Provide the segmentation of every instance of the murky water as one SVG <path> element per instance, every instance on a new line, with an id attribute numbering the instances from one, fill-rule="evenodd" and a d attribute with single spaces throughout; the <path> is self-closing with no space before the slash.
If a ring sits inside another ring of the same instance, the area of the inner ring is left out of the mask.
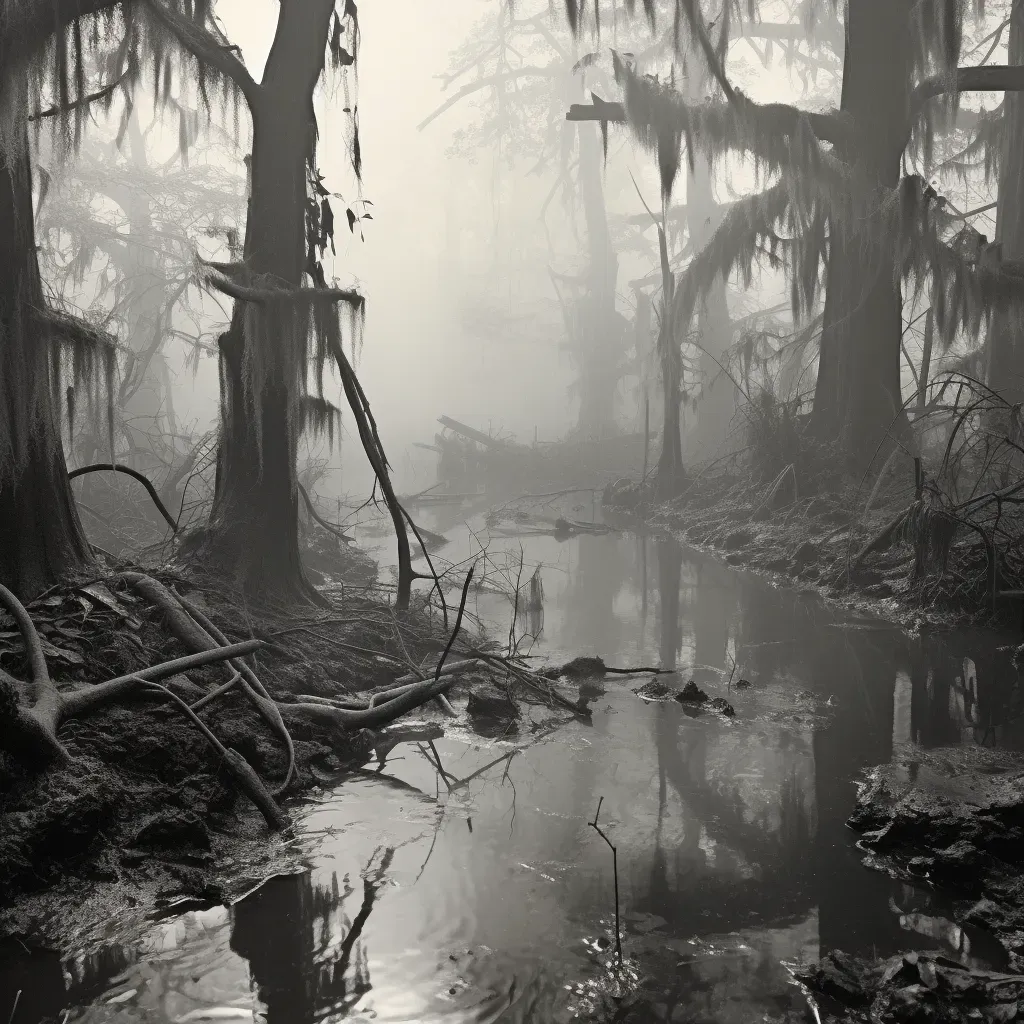
<path id="1" fill-rule="evenodd" d="M 782 965 L 839 947 L 854 954 L 886 953 L 911 946 L 942 947 L 954 956 L 999 965 L 983 936 L 953 928 L 945 903 L 865 870 L 845 824 L 861 769 L 890 759 L 895 746 L 974 743 L 1024 749 L 1017 672 L 999 646 L 1015 638 L 963 633 L 923 642 L 877 621 L 856 618 L 683 550 L 671 540 L 618 533 L 559 541 L 550 536 L 498 537 L 477 520 L 471 530 L 439 512 L 422 520 L 453 539 L 439 554 L 456 563 L 488 547 L 490 580 L 517 576 L 521 543 L 524 582 L 541 563 L 545 612 L 517 623 L 521 649 L 556 659 L 595 653 L 612 665 L 659 664 L 733 702 L 736 717 L 690 716 L 677 702 L 645 702 L 631 691 L 645 679 L 609 679 L 591 695 L 592 721 L 554 725 L 538 710 L 511 737 L 491 741 L 458 729 L 435 740 L 406 742 L 310 804 L 300 826 L 315 842 L 312 870 L 272 881 L 231 908 L 213 908 L 155 922 L 132 946 L 110 949 L 67 966 L 40 957 L 0 967 L 0 1020 L 14 991 L 23 990 L 12 1024 L 26 1024 L 67 1007 L 67 1021 L 219 1021 L 546 1022 L 585 1016 L 608 986 L 614 906 L 611 852 L 590 823 L 601 800 L 600 824 L 616 847 L 626 975 L 649 976 L 639 1020 L 744 1021 L 807 1019 L 807 1006 Z M 470 605 L 503 638 L 509 633 L 508 598 L 485 590 Z M 587 519 L 590 500 L 568 512 Z"/>

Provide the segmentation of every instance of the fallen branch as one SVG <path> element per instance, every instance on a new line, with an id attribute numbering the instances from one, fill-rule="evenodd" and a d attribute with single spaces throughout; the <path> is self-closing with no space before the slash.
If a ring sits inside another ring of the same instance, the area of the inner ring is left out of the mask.
<path id="1" fill-rule="evenodd" d="M 69 481 L 83 475 L 101 471 L 110 471 L 120 473 L 128 476 L 143 484 L 157 509 L 170 527 L 173 533 L 178 534 L 178 523 L 170 514 L 164 505 L 151 482 L 141 473 L 129 467 L 118 464 L 110 464 L 94 464 L 69 471 L 68 476 Z"/>
<path id="2" fill-rule="evenodd" d="M 421 683 L 390 700 L 375 707 L 362 710 L 355 710 L 313 703 L 279 704 L 283 718 L 303 723 L 315 722 L 346 730 L 379 727 L 424 704 L 447 691 L 456 681 L 450 673 L 438 680 Z"/>
<path id="3" fill-rule="evenodd" d="M 299 492 L 303 499 L 311 518 L 326 530 L 334 535 L 344 543 L 348 544 L 353 542 L 353 538 L 346 534 L 337 527 L 333 525 L 319 515 L 305 487 L 299 482 L 298 487 Z"/>

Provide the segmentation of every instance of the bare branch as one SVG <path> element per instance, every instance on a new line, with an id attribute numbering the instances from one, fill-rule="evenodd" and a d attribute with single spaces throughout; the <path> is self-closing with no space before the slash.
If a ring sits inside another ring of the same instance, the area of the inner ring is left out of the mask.
<path id="1" fill-rule="evenodd" d="M 1024 66 L 1012 65 L 992 65 L 960 68 L 955 75 L 943 75 L 924 80 L 912 91 L 910 104 L 911 119 L 916 120 L 928 100 L 947 93 L 980 92 L 1011 92 L 1024 91 Z"/>
<path id="2" fill-rule="evenodd" d="M 565 68 L 560 64 L 554 64 L 544 67 L 526 67 L 494 74 L 465 85 L 446 100 L 421 122 L 417 125 L 417 130 L 422 130 L 438 117 L 467 96 L 486 88 L 506 82 L 528 77 L 557 78 L 565 74 Z"/>
<path id="3" fill-rule="evenodd" d="M 319 301 L 344 302 L 357 309 L 363 306 L 364 298 L 358 291 L 346 289 L 314 289 L 256 288 L 239 284 L 211 269 L 206 269 L 203 274 L 204 279 L 213 287 L 236 300 L 254 302 L 285 301 L 297 303 Z"/>
<path id="4" fill-rule="evenodd" d="M 129 76 L 131 69 L 126 69 L 116 80 L 97 91 L 73 101 L 65 106 L 57 105 L 28 116 L 28 121 L 35 121 L 57 116 L 89 105 L 94 102 L 104 99 L 112 94 Z"/>

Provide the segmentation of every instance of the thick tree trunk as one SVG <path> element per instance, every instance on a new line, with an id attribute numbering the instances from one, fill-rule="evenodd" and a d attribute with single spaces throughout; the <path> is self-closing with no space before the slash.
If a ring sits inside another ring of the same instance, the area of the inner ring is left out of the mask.
<path id="1" fill-rule="evenodd" d="M 0 151 L 0 582 L 21 598 L 28 598 L 91 562 L 91 556 L 73 499 L 60 438 L 59 382 L 55 379 L 56 361 L 38 313 L 46 308 L 38 268 L 34 233 L 28 132 L 23 129 L 16 137 L 10 152 Z"/>
<path id="2" fill-rule="evenodd" d="M 996 241 L 1002 244 L 1003 259 L 1019 259 L 1024 256 L 1024 96 L 1018 92 L 1006 92 L 1004 98 L 1004 130 L 1003 149 L 998 188 Z M 990 330 L 988 384 L 1012 405 L 1024 402 L 1024 338 L 1012 317 L 1004 313 L 996 313 Z M 1011 15 L 1008 48 L 1008 64 L 1024 64 L 1024 6 L 1015 2 Z"/>
<path id="3" fill-rule="evenodd" d="M 258 329 L 257 320 L 275 316 L 274 310 L 251 310 L 237 302 L 230 330 L 221 339 L 222 398 L 223 409 L 216 489 L 207 545 L 209 556 L 232 572 L 249 594 L 265 598 L 312 599 L 316 594 L 305 578 L 299 555 L 297 482 L 295 472 L 299 426 L 293 413 L 299 378 L 294 368 L 299 341 L 284 315 Z M 305 219 L 307 160 L 314 150 L 313 93 L 322 70 L 334 0 L 282 0 L 275 39 L 263 78 L 263 94 L 253 113 L 252 188 L 249 204 L 244 257 L 251 275 L 268 275 L 278 287 L 300 288 L 306 256 Z M 244 382 L 254 358 L 268 368 L 260 394 L 251 394 Z"/>
<path id="4" fill-rule="evenodd" d="M 835 221 L 830 226 L 830 255 L 820 357 L 812 423 L 819 437 L 839 440 L 853 467 L 863 465 L 873 456 L 901 408 L 900 383 L 900 342 L 902 334 L 902 296 L 889 252 L 870 237 L 871 223 L 863 233 Z M 908 0 L 862 0 L 849 6 L 841 108 L 860 128 L 855 145 L 839 155 L 861 170 L 868 187 L 897 187 L 906 134 L 911 45 Z"/>
<path id="5" fill-rule="evenodd" d="M 611 244 L 601 174 L 601 149 L 593 126 L 582 126 L 580 133 L 579 182 L 587 231 L 590 265 L 587 293 L 580 305 L 581 325 L 579 432 L 584 436 L 599 437 L 613 433 L 615 422 L 615 399 L 618 381 L 618 364 L 621 335 L 620 321 L 616 311 L 617 258 Z"/>

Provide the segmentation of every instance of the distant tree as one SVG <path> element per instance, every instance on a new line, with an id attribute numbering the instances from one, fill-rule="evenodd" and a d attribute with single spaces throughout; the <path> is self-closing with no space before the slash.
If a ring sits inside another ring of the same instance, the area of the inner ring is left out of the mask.
<path id="1" fill-rule="evenodd" d="M 560 191 L 570 206 L 579 203 L 585 237 L 585 269 L 581 272 L 568 268 L 553 275 L 577 378 L 572 389 L 579 402 L 577 432 L 588 437 L 614 432 L 616 391 L 626 368 L 623 356 L 629 347 L 628 323 L 617 307 L 618 258 L 606 200 L 601 137 L 592 127 L 564 123 L 565 104 L 583 98 L 586 82 L 610 84 L 607 74 L 594 61 L 595 54 L 580 54 L 570 35 L 546 5 L 501 5 L 496 16 L 484 19 L 453 54 L 451 71 L 444 77 L 445 87 L 454 91 L 420 126 L 421 130 L 450 109 L 483 99 L 470 127 L 455 132 L 460 152 L 489 146 L 510 163 L 550 180 L 550 190 L 540 215 Z M 575 209 L 570 214 L 575 226 Z"/>
<path id="2" fill-rule="evenodd" d="M 43 277 L 59 297 L 71 294 L 92 319 L 116 328 L 123 340 L 124 364 L 113 398 L 116 459 L 152 476 L 161 491 L 173 490 L 172 480 L 188 459 L 192 440 L 182 434 L 177 423 L 166 345 L 173 338 L 192 346 L 189 358 L 216 353 L 215 346 L 204 341 L 204 311 L 196 306 L 205 293 L 196 277 L 194 263 L 197 240 L 210 242 L 209 248 L 227 251 L 230 259 L 239 255 L 245 212 L 245 179 L 207 159 L 189 166 L 188 148 L 175 150 L 162 164 L 150 160 L 147 141 L 158 120 L 143 130 L 137 103 L 123 122 L 118 138 L 100 139 L 95 130 L 85 138 L 72 167 L 56 167 L 38 215 Z M 88 431 L 75 433 L 77 453 L 83 464 L 102 461 L 105 440 Z M 185 111 L 186 128 L 199 118 Z"/>

